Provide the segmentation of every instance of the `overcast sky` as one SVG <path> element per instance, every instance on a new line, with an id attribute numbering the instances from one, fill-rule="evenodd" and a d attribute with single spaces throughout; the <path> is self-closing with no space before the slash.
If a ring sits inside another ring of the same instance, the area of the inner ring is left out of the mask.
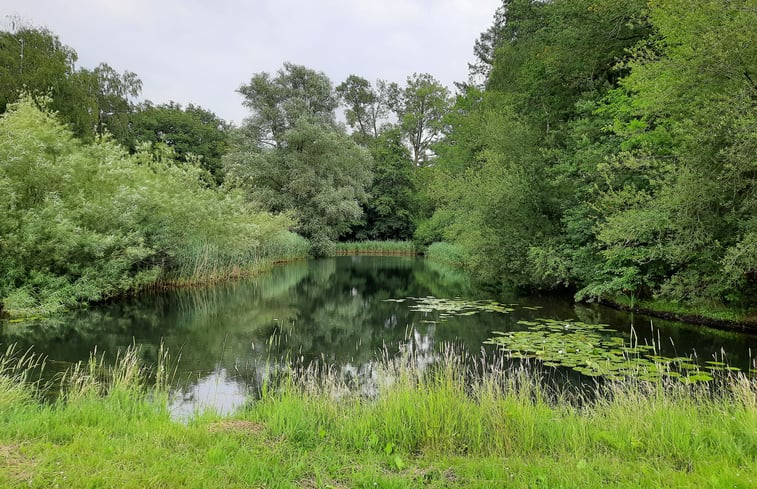
<path id="1" fill-rule="evenodd" d="M 46 26 L 78 52 L 78 66 L 92 68 L 103 60 L 119 71 L 128 70 L 137 73 L 143 82 L 142 98 L 158 103 L 171 101 L 199 104 L 227 120 L 239 122 L 247 115 L 235 90 L 255 73 L 263 71 L 275 72 L 285 60 L 325 72 L 336 85 L 353 73 L 373 81 L 378 78 L 401 82 L 414 72 L 429 72 L 447 86 L 467 78 L 467 63 L 471 61 L 474 41 L 489 25 L 499 0 L 121 0 L 3 0 L 2 17 L 16 15 L 34 25 Z"/>

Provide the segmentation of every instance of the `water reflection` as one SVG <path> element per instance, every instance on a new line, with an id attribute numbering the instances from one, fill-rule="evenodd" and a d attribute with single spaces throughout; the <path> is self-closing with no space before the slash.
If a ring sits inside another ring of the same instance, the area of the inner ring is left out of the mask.
<path id="1" fill-rule="evenodd" d="M 231 414 L 240 408 L 245 402 L 249 393 L 248 385 L 239 380 L 225 369 L 219 367 L 217 370 L 175 390 L 170 407 L 170 412 L 174 418 L 184 420 L 188 419 L 194 414 L 209 408 L 222 415 Z"/>
<path id="2" fill-rule="evenodd" d="M 415 358 L 425 365 L 435 362 L 439 344 L 452 342 L 470 352 L 478 352 L 492 332 L 524 329 L 517 321 L 548 318 L 610 324 L 628 338 L 632 321 L 641 342 L 654 340 L 663 348 L 662 354 L 674 356 L 696 353 L 701 358 L 720 356 L 721 348 L 728 353 L 728 361 L 743 368 L 750 364 L 750 349 L 757 345 L 756 337 L 712 331 L 705 328 L 654 320 L 654 331 L 649 320 L 596 306 L 574 305 L 567 299 L 531 297 L 526 299 L 496 298 L 505 303 L 519 303 L 508 315 L 496 312 L 440 318 L 432 312 L 412 311 L 407 302 L 393 302 L 386 299 L 433 296 L 441 298 L 492 299 L 489 294 L 473 286 L 462 272 L 412 257 L 378 257 L 362 256 L 303 261 L 277 267 L 256 279 L 207 287 L 148 294 L 33 324 L 0 324 L 0 344 L 17 343 L 22 349 L 33 345 L 34 351 L 49 356 L 50 375 L 88 357 L 93 348 L 111 355 L 135 343 L 141 346 L 144 359 L 147 363 L 155 361 L 162 341 L 174 357 L 181 356 L 177 373 L 176 415 L 184 415 L 203 405 L 211 405 L 225 413 L 238 407 L 250 393 L 258 392 L 267 372 L 266 366 L 318 360 L 362 381 L 368 390 L 375 388 L 375 360 L 383 350 L 392 355 L 412 349 Z"/>

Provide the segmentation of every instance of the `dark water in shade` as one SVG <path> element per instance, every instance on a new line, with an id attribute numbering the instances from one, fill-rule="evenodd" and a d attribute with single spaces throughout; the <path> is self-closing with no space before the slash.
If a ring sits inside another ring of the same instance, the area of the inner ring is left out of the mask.
<path id="1" fill-rule="evenodd" d="M 370 367 L 383 350 L 391 356 L 403 348 L 416 350 L 419 360 L 432 363 L 441 344 L 451 343 L 477 353 L 493 332 L 525 329 L 516 321 L 546 318 L 608 324 L 629 339 L 632 325 L 641 343 L 658 343 L 662 356 L 694 355 L 703 360 L 721 359 L 724 351 L 727 363 L 747 370 L 757 349 L 757 336 L 722 332 L 702 327 L 631 315 L 598 306 L 577 305 L 568 300 L 551 297 L 510 298 L 494 297 L 471 285 L 464 273 L 413 257 L 350 256 L 297 262 L 276 267 L 272 271 L 254 279 L 206 287 L 145 294 L 122 302 L 100 306 L 37 323 L 0 323 L 0 345 L 15 344 L 47 356 L 47 373 L 62 372 L 73 363 L 87 358 L 94 348 L 112 358 L 117 351 L 136 343 L 147 363 L 155 363 L 161 341 L 174 357 L 181 353 L 176 378 L 178 396 L 173 409 L 180 416 L 206 404 L 226 413 L 242 404 L 247 394 L 259 388 L 267 362 L 319 359 L 352 376 L 370 375 Z M 488 313 L 450 317 L 440 321 L 438 313 L 411 312 L 410 303 L 386 302 L 390 299 L 427 296 L 443 298 L 492 299 L 517 305 L 510 314 Z"/>

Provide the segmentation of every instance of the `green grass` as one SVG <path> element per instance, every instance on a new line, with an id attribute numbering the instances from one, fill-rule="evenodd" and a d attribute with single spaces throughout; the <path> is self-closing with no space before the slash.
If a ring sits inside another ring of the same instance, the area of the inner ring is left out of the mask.
<path id="1" fill-rule="evenodd" d="M 445 242 L 435 242 L 428 247 L 425 253 L 425 257 L 430 260 L 443 263 L 451 266 L 463 268 L 467 260 L 464 250 L 460 246 Z"/>
<path id="2" fill-rule="evenodd" d="M 158 284 L 163 285 L 189 285 L 227 280 L 240 277 L 253 275 L 269 268 L 274 264 L 288 262 L 307 257 L 310 244 L 306 239 L 294 233 L 287 231 L 282 231 L 272 236 L 258 247 L 251 249 L 231 252 L 223 247 L 211 243 L 205 242 L 182 249 L 177 261 L 178 265 L 175 270 L 165 275 Z"/>
<path id="3" fill-rule="evenodd" d="M 635 487 L 756 487 L 757 471 L 757 384 L 741 375 L 730 376 L 715 389 L 678 384 L 626 382 L 598 389 L 593 399 L 548 390 L 539 378 L 522 369 L 508 370 L 496 362 L 486 362 L 485 372 L 466 384 L 464 362 L 455 352 L 446 354 L 435 369 L 419 370 L 416 358 L 380 361 L 383 381 L 374 397 L 363 397 L 347 387 L 332 370 L 314 367 L 288 370 L 265 388 L 261 399 L 226 420 L 211 413 L 199 414 L 185 424 L 171 420 L 167 405 L 165 361 L 159 362 L 158 387 L 147 387 L 147 378 L 156 376 L 139 365 L 134 351 L 125 353 L 118 367 L 107 369 L 94 360 L 66 377 L 60 401 L 40 404 L 34 398 L 38 393 L 28 377 L 29 360 L 4 358 L 0 370 L 0 488 L 96 487 L 155 488 L 314 487 L 543 487 L 548 488 Z"/>
<path id="4" fill-rule="evenodd" d="M 414 244 L 409 241 L 360 241 L 356 242 L 335 243 L 333 254 L 338 255 L 375 254 L 380 255 L 384 254 L 389 255 L 416 255 L 416 250 Z"/>

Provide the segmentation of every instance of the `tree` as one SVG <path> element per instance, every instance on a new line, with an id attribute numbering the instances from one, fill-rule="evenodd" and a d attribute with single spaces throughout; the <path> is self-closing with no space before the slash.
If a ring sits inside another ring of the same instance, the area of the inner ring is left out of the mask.
<path id="1" fill-rule="evenodd" d="M 431 146 L 441 138 L 443 127 L 443 117 L 450 110 L 451 100 L 448 89 L 442 85 L 430 74 L 416 74 L 409 77 L 404 88 L 395 83 L 389 84 L 386 89 L 389 108 L 396 114 L 399 126 L 405 139 L 412 149 L 413 165 L 417 167 L 427 164 L 431 155 Z"/>
<path id="2" fill-rule="evenodd" d="M 76 136 L 91 141 L 95 135 L 101 135 L 107 130 L 121 143 L 126 144 L 128 137 L 128 116 L 132 109 L 130 99 L 139 95 L 142 84 L 136 74 L 126 71 L 121 75 L 104 62 L 93 70 L 74 69 L 78 57 L 75 50 L 61 43 L 57 36 L 47 29 L 23 26 L 11 32 L 0 32 L 0 112 L 4 111 L 7 104 L 17 100 L 22 90 L 37 98 L 49 95 L 52 100 L 48 106 L 59 113 L 64 120 L 70 124 Z"/>
<path id="3" fill-rule="evenodd" d="M 370 183 L 372 160 L 368 151 L 360 147 L 336 125 L 334 112 L 337 106 L 337 98 L 330 81 L 325 75 L 302 66 L 286 63 L 274 78 L 267 73 L 254 74 L 249 85 L 245 85 L 239 90 L 245 97 L 245 104 L 253 112 L 240 129 L 234 132 L 230 151 L 225 160 L 225 166 L 230 182 L 246 190 L 249 199 L 263 209 L 273 212 L 292 213 L 297 220 L 297 231 L 312 241 L 315 253 L 321 253 L 330 241 L 337 239 L 348 231 L 350 224 L 362 216 L 360 203 L 366 200 L 366 189 Z"/>
<path id="4" fill-rule="evenodd" d="M 230 125 L 211 112 L 200 107 L 190 104 L 185 108 L 173 102 L 156 106 L 148 102 L 139 106 L 130 117 L 130 149 L 135 150 L 138 142 L 164 143 L 173 148 L 179 161 L 187 162 L 195 156 L 200 156 L 200 166 L 209 172 L 218 184 L 222 183 L 223 175 L 221 159 L 227 148 Z"/>
<path id="5" fill-rule="evenodd" d="M 22 27 L 14 32 L 0 32 L 0 102 L 0 111 L 5 112 L 7 104 L 18 99 L 21 89 L 31 93 L 44 94 L 51 90 L 53 98 L 59 94 L 68 77 L 73 73 L 73 66 L 77 58 L 76 52 L 68 46 L 63 45 L 53 33 L 46 29 L 27 27 Z"/>
<path id="6" fill-rule="evenodd" d="M 103 135 L 106 131 L 110 133 L 122 144 L 127 144 L 128 134 L 129 116 L 133 110 L 130 99 L 138 96 L 141 92 L 142 82 L 135 73 L 127 71 L 120 74 L 113 68 L 106 63 L 100 63 L 92 72 L 95 81 L 98 116 L 96 128 L 97 135 Z"/>
<path id="7" fill-rule="evenodd" d="M 57 36 L 47 29 L 27 26 L 22 26 L 9 31 L 0 31 L 0 113 L 5 112 L 7 105 L 18 100 L 23 91 L 35 97 L 51 97 L 50 108 L 58 111 L 65 120 L 71 124 L 77 136 L 91 139 L 96 121 L 97 102 L 90 87 L 90 81 L 84 74 L 74 71 L 74 65 L 78 58 L 77 53 L 71 48 L 61 43 Z"/>
<path id="8" fill-rule="evenodd" d="M 417 198 L 416 178 L 408 148 L 404 145 L 400 131 L 395 128 L 383 132 L 372 144 L 371 151 L 374 162 L 373 181 L 368 191 L 371 197 L 364 205 L 365 214 L 364 223 L 354 228 L 353 233 L 356 238 L 362 240 L 410 240 L 415 230 L 415 219 L 418 205 Z"/>
<path id="9" fill-rule="evenodd" d="M 686 303 L 701 301 L 731 303 L 746 308 L 754 306 L 757 295 L 757 219 L 757 181 L 755 174 L 757 91 L 753 76 L 757 60 L 757 50 L 752 42 L 754 15 L 751 0 L 736 0 L 729 2 L 668 0 L 651 4 L 650 18 L 656 29 L 656 37 L 636 49 L 628 65 L 630 72 L 605 108 L 615 115 L 613 131 L 622 138 L 623 150 L 604 170 L 611 185 L 598 201 L 606 217 L 598 229 L 598 243 L 607 264 L 606 273 L 584 290 L 587 295 L 602 297 L 627 289 L 639 296 Z"/>
<path id="10" fill-rule="evenodd" d="M 301 119 L 281 136 L 278 148 L 261 150 L 241 131 L 236 133 L 232 143 L 232 150 L 226 159 L 228 177 L 244 189 L 251 200 L 262 209 L 277 213 L 289 213 L 298 221 L 295 230 L 312 241 L 317 251 L 347 232 L 351 224 L 362 216 L 361 202 L 367 199 L 366 189 L 371 181 L 371 158 L 369 153 L 355 143 L 346 135 L 327 126 Z"/>
<path id="11" fill-rule="evenodd" d="M 443 237 L 465 247 L 471 268 L 480 276 L 494 283 L 520 287 L 554 288 L 586 283 L 591 279 L 599 257 L 594 229 L 601 218 L 595 208 L 596 190 L 605 183 L 597 167 L 616 152 L 620 138 L 608 134 L 607 126 L 612 124 L 612 116 L 593 114 L 607 93 L 614 88 L 625 69 L 616 65 L 628 55 L 628 50 L 649 34 L 650 28 L 642 13 L 646 2 L 610 0 L 506 0 L 496 14 L 494 25 L 482 35 L 475 49 L 482 69 L 489 71 L 485 88 L 467 87 L 444 120 L 445 138 L 432 148 L 438 156 L 434 164 L 431 191 L 437 209 L 430 220 L 419 225 L 419 241 Z"/>
<path id="12" fill-rule="evenodd" d="M 468 64 L 469 74 L 469 82 L 474 86 L 481 87 L 487 80 L 494 63 L 495 51 L 503 42 L 505 28 L 507 24 L 508 13 L 508 5 L 513 0 L 503 0 L 501 6 L 496 9 L 493 19 L 493 23 L 487 30 L 483 32 L 475 42 L 473 51 L 476 61 Z"/>
<path id="13" fill-rule="evenodd" d="M 265 72 L 254 74 L 249 83 L 240 87 L 238 92 L 244 96 L 243 105 L 251 110 L 252 114 L 245 122 L 246 132 L 254 138 L 260 146 L 279 147 L 283 142 L 286 132 L 291 129 L 300 118 L 307 118 L 317 123 L 331 126 L 335 125 L 335 110 L 338 105 L 338 100 L 328 76 L 300 65 L 285 63 L 274 77 Z"/>
<path id="14" fill-rule="evenodd" d="M 386 104 L 386 82 L 378 81 L 379 89 L 375 90 L 369 81 L 356 75 L 351 75 L 336 88 L 336 92 L 346 107 L 345 114 L 348 125 L 356 130 L 361 141 L 379 138 L 381 121 L 388 115 L 388 108 Z"/>

